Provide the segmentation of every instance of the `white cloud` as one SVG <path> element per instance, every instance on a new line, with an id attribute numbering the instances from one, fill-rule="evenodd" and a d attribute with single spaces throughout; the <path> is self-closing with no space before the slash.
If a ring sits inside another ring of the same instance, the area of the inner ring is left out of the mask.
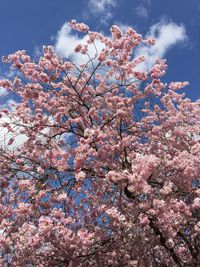
<path id="1" fill-rule="evenodd" d="M 150 7 L 151 9 L 151 1 L 149 0 L 142 0 L 140 4 L 135 8 L 136 15 L 143 18 L 148 18 L 151 10 Z"/>
<path id="2" fill-rule="evenodd" d="M 8 90 L 0 86 L 0 97 L 3 97 L 7 95 L 8 94 Z M 4 80 L 8 78 L 10 78 L 7 74 L 11 72 L 7 72 L 3 75 L 5 76 L 0 76 L 0 80 Z"/>
<path id="3" fill-rule="evenodd" d="M 167 51 L 172 47 L 177 44 L 182 42 L 187 41 L 188 37 L 187 38 L 185 27 L 182 25 L 178 25 L 175 23 L 171 22 L 167 22 L 163 20 L 160 21 L 160 22 L 151 26 L 150 30 L 147 36 L 151 36 L 156 38 L 156 44 L 152 46 L 145 46 L 139 47 L 136 51 L 136 56 L 144 55 L 146 59 L 144 63 L 140 64 L 139 70 L 145 70 L 145 71 L 149 70 L 157 59 L 162 58 L 163 58 Z"/>
<path id="4" fill-rule="evenodd" d="M 23 127 L 17 126 L 17 124 L 18 120 L 15 118 L 10 118 L 6 116 L 2 116 L 0 119 L 0 147 L 4 149 L 7 149 L 11 151 L 16 149 L 26 141 L 28 140 L 28 137 L 24 134 L 20 134 L 20 130 L 21 131 Z M 9 126 L 11 127 L 12 131 L 7 129 L 4 125 L 5 123 L 10 125 Z M 9 145 L 9 141 L 12 137 L 14 139 L 13 143 Z"/>
<path id="5" fill-rule="evenodd" d="M 5 109 L 13 110 L 13 105 L 17 103 L 12 99 L 11 92 L 8 90 L 2 87 L 0 87 L 0 109 L 7 108 Z M 4 77 L 0 77 L 1 80 L 3 80 L 7 78 L 9 76 L 7 75 Z M 9 74 L 11 73 L 10 71 Z M 8 74 L 7 72 L 6 74 Z"/>
<path id="6" fill-rule="evenodd" d="M 113 17 L 113 14 L 112 9 L 116 6 L 117 2 L 117 0 L 89 0 L 88 5 L 88 7 L 91 13 L 96 17 L 98 16 L 99 18 L 100 23 L 105 24 Z"/>
<path id="7" fill-rule="evenodd" d="M 8 92 L 5 88 L 1 87 L 0 88 L 0 97 L 4 96 L 8 94 Z"/>
<path id="8" fill-rule="evenodd" d="M 57 35 L 56 40 L 55 48 L 56 52 L 62 56 L 67 58 L 72 56 L 75 48 L 78 44 L 83 42 L 83 39 L 78 39 L 80 38 L 76 35 L 73 35 L 71 32 L 71 28 L 69 27 L 67 23 L 65 23 L 60 30 Z"/>
<path id="9" fill-rule="evenodd" d="M 75 53 L 74 51 L 75 47 L 79 44 L 87 44 L 87 39 L 89 38 L 85 35 L 83 38 L 79 38 L 77 34 L 73 34 L 71 28 L 67 25 L 69 24 L 65 23 L 57 34 L 55 46 L 55 50 L 59 55 L 63 57 L 72 59 L 74 63 L 79 64 L 83 64 L 87 63 L 89 59 L 88 55 L 83 55 L 79 53 Z M 95 46 L 91 44 L 88 49 L 88 53 L 90 56 L 90 58 L 94 58 L 96 54 L 96 48 L 98 52 L 99 53 L 104 47 L 104 45 L 99 41 L 95 41 Z"/>
<path id="10" fill-rule="evenodd" d="M 103 12 L 107 11 L 107 9 L 111 7 L 115 7 L 116 5 L 116 0 L 89 0 L 88 4 L 89 8 L 90 9 L 92 13 L 105 13 Z"/>
<path id="11" fill-rule="evenodd" d="M 149 15 L 149 11 L 147 7 L 142 4 L 141 4 L 137 6 L 136 10 L 136 14 L 141 17 L 147 18 Z"/>
<path id="12" fill-rule="evenodd" d="M 0 119 L 0 147 L 7 150 L 11 151 L 15 151 L 15 150 L 26 142 L 29 138 L 26 134 L 23 133 L 27 126 L 29 127 L 30 125 L 23 123 L 19 117 L 13 116 L 9 116 L 3 115 Z M 46 138 L 44 137 L 49 135 L 50 129 L 49 127 L 46 127 L 36 136 L 38 140 L 42 140 Z M 55 124 L 54 120 L 52 116 L 48 116 L 48 120 L 49 124 L 53 125 Z M 70 136 L 66 134 L 59 137 L 58 135 L 58 139 L 61 138 L 64 140 Z M 5 124 L 9 125 L 10 129 L 8 131 L 8 129 L 5 125 Z M 10 139 L 13 139 L 13 142 L 9 143 Z"/>

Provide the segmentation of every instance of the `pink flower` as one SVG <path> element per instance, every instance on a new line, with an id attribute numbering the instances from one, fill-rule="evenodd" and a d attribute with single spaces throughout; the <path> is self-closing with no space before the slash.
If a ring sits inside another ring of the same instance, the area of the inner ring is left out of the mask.
<path id="1" fill-rule="evenodd" d="M 167 184 L 166 182 L 164 186 L 160 191 L 162 194 L 167 195 L 171 192 L 172 192 L 173 183 L 169 182 Z"/>
<path id="2" fill-rule="evenodd" d="M 77 173 L 76 176 L 77 179 L 84 179 L 86 177 L 86 173 L 82 171 L 81 171 Z"/>
<path id="3" fill-rule="evenodd" d="M 170 248 L 174 247 L 175 244 L 173 240 L 172 239 L 168 239 L 166 243 L 167 245 L 168 247 L 169 245 L 169 249 Z"/>
<path id="4" fill-rule="evenodd" d="M 120 39 L 122 36 L 122 32 L 118 26 L 114 25 L 113 25 L 110 30 L 114 39 Z"/>
<path id="5" fill-rule="evenodd" d="M 40 174 L 44 174 L 44 169 L 43 168 L 39 166 L 37 169 L 37 172 Z"/>
<path id="6" fill-rule="evenodd" d="M 82 47 L 82 45 L 80 44 L 76 46 L 75 51 L 76 53 L 77 51 L 77 53 L 81 51 Z"/>
<path id="7" fill-rule="evenodd" d="M 193 204 L 195 208 L 200 208 L 200 197 L 196 197 L 198 198 L 195 198 Z"/>
<path id="8" fill-rule="evenodd" d="M 147 216 L 140 216 L 140 224 L 143 226 L 147 225 L 148 223 L 149 225 L 149 220 Z"/>
<path id="9" fill-rule="evenodd" d="M 177 90 L 182 88 L 190 84 L 188 83 L 190 82 L 172 82 L 169 84 L 169 88 L 173 90 Z"/>
<path id="10" fill-rule="evenodd" d="M 88 32 L 89 30 L 89 29 L 88 25 L 87 25 L 83 23 L 77 23 L 76 20 L 72 20 L 68 23 L 69 25 L 69 26 L 78 31 L 84 32 Z"/>
<path id="11" fill-rule="evenodd" d="M 19 158 L 17 158 L 16 161 L 17 164 L 19 164 L 23 163 L 23 159 Z"/>
<path id="12" fill-rule="evenodd" d="M 195 226 L 194 227 L 195 231 L 200 233 L 200 222 L 197 222 Z"/>
<path id="13" fill-rule="evenodd" d="M 154 45 L 156 43 L 156 39 L 152 37 L 149 37 L 149 38 L 145 40 L 145 43 L 149 45 Z"/>

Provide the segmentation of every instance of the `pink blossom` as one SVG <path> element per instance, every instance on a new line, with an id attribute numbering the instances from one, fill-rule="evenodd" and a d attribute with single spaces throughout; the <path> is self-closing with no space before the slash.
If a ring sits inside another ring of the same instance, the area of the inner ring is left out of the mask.
<path id="1" fill-rule="evenodd" d="M 172 82 L 169 84 L 169 88 L 173 90 L 177 90 L 182 88 L 190 84 L 188 83 L 190 82 Z"/>
<path id="2" fill-rule="evenodd" d="M 23 163 L 23 159 L 19 158 L 17 158 L 16 161 L 17 164 L 19 164 Z"/>
<path id="3" fill-rule="evenodd" d="M 185 82 L 174 82 L 167 85 L 161 80 L 167 69 L 166 60 L 158 59 L 149 71 L 136 71 L 139 64 L 148 59 L 142 55 L 134 59 L 134 49 L 143 44 L 153 45 L 155 40 L 151 38 L 145 40 L 135 29 L 129 28 L 124 31 L 114 24 L 111 28 L 112 37 L 107 37 L 102 33 L 90 31 L 87 25 L 72 20 L 69 24 L 74 29 L 85 33 L 84 42 L 73 48 L 75 53 L 87 54 L 89 60 L 77 66 L 73 56 L 69 59 L 63 58 L 56 54 L 52 46 L 44 46 L 42 53 L 37 62 L 21 50 L 4 58 L 16 71 L 18 77 L 0 81 L 0 86 L 16 94 L 18 101 L 12 110 L 2 109 L 0 123 L 2 137 L 0 151 L 0 219 L 0 266 L 53 266 L 57 265 L 68 266 L 173 266 L 177 265 L 194 266 L 200 256 L 198 249 L 200 228 L 198 215 L 200 190 L 193 186 L 193 180 L 200 177 L 200 147 L 199 143 L 200 123 L 200 101 L 193 101 L 174 91 L 189 83 Z M 98 42 L 95 57 L 90 53 Z M 10 145 L 15 141 L 16 146 Z M 99 51 L 98 47 L 104 48 Z"/>
<path id="4" fill-rule="evenodd" d="M 74 29 L 78 31 L 84 32 L 88 32 L 89 30 L 89 29 L 88 25 L 87 25 L 83 23 L 77 23 L 76 20 L 72 20 L 68 23 L 69 25 L 70 26 Z"/>
<path id="5" fill-rule="evenodd" d="M 86 173 L 82 171 L 78 173 L 77 172 L 76 177 L 78 179 L 84 179 L 86 177 Z"/>
<path id="6" fill-rule="evenodd" d="M 41 174 L 45 173 L 44 172 L 44 169 L 43 168 L 39 166 L 37 169 L 37 172 Z"/>

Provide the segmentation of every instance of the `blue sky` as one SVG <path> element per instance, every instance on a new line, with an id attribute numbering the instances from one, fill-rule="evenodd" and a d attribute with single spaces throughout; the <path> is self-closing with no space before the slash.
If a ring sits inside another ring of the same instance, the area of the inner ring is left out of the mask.
<path id="1" fill-rule="evenodd" d="M 158 43 L 156 49 L 153 50 L 154 56 L 161 56 L 167 59 L 168 66 L 168 70 L 164 79 L 166 82 L 175 81 L 183 81 L 188 80 L 190 84 L 185 91 L 186 95 L 194 100 L 198 99 L 200 95 L 199 91 L 200 77 L 200 0 L 170 0 L 166 1 L 158 0 L 75 0 L 71 1 L 67 0 L 22 0 L 18 1 L 14 0 L 0 0 L 0 8 L 1 12 L 0 21 L 0 57 L 19 50 L 27 50 L 28 53 L 33 54 L 44 45 L 54 45 L 58 52 L 66 56 L 70 55 L 71 51 L 70 44 L 75 43 L 82 40 L 75 36 L 67 29 L 66 22 L 72 19 L 86 23 L 90 26 L 91 30 L 100 30 L 108 34 L 111 25 L 116 24 L 120 25 L 124 28 L 131 26 L 144 35 L 149 34 L 154 35 L 158 37 Z M 8 76 L 6 67 L 0 63 L 0 78 Z M 153 51 L 144 51 L 147 56 Z"/>

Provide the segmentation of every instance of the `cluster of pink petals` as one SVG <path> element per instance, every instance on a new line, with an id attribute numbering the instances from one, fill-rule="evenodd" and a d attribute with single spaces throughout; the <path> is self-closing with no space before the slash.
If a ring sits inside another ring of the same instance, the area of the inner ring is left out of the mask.
<path id="1" fill-rule="evenodd" d="M 77 23 L 76 20 L 72 20 L 68 23 L 69 25 L 69 26 L 73 28 L 75 30 L 83 32 L 88 32 L 89 30 L 89 28 L 86 24 L 82 23 Z"/>
<path id="2" fill-rule="evenodd" d="M 151 38 L 144 40 L 132 27 L 122 31 L 116 24 L 111 27 L 111 36 L 107 37 L 101 33 L 89 31 L 88 25 L 71 20 L 69 24 L 73 29 L 88 34 L 85 43 L 78 44 L 74 49 L 76 53 L 87 54 L 97 41 L 103 48 L 96 52 L 95 58 L 79 66 L 67 59 L 62 59 L 55 52 L 52 46 L 43 46 L 43 53 L 37 62 L 33 60 L 22 50 L 4 58 L 5 62 L 10 63 L 19 73 L 18 77 L 8 80 L 0 80 L 0 86 L 18 95 L 20 102 L 16 104 L 13 110 L 2 108 L 0 126 L 6 133 L 0 147 L 0 167 L 1 171 L 0 184 L 0 266 L 136 266 L 174 266 L 195 266 L 199 258 L 198 246 L 200 229 L 199 220 L 200 197 L 199 189 L 193 186 L 193 181 L 200 178 L 200 101 L 193 102 L 174 91 L 189 84 L 186 82 L 174 82 L 167 85 L 160 81 L 167 68 L 165 60 L 157 60 L 149 72 L 137 71 L 137 67 L 145 60 L 144 56 L 133 58 L 134 49 L 140 45 L 146 44 L 153 45 L 155 40 Z M 23 142 L 17 146 L 18 140 Z"/>
<path id="3" fill-rule="evenodd" d="M 169 88 L 173 90 L 177 90 L 182 88 L 190 84 L 188 83 L 190 82 L 172 82 L 169 84 Z"/>

